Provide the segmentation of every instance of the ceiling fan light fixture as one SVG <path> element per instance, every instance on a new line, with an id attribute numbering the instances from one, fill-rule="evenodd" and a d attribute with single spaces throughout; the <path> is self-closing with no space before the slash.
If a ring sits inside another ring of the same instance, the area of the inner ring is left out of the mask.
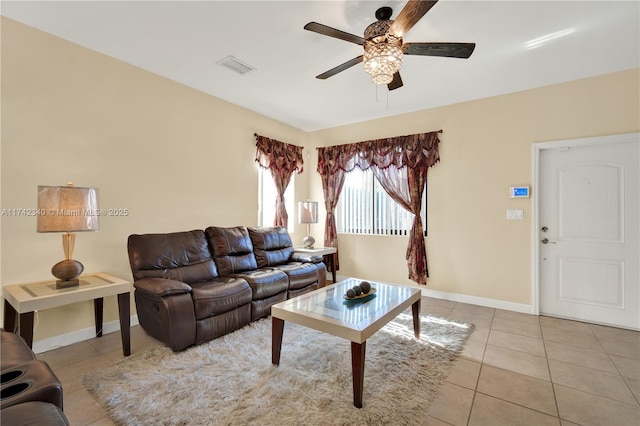
<path id="1" fill-rule="evenodd" d="M 402 38 L 438 1 L 421 1 L 407 1 L 395 20 L 390 19 L 394 11 L 389 7 L 382 7 L 377 10 L 375 16 L 377 21 L 367 26 L 362 37 L 314 22 L 310 22 L 304 26 L 304 29 L 359 45 L 364 47 L 364 53 L 329 70 L 315 77 L 324 80 L 363 62 L 365 71 L 370 74 L 373 82 L 377 84 L 387 84 L 389 90 L 394 90 L 403 86 L 403 82 L 399 72 L 402 66 L 404 55 L 436 56 L 468 59 L 475 49 L 475 43 L 428 42 L 416 43 L 403 43 Z"/>
<path id="2" fill-rule="evenodd" d="M 403 61 L 403 51 L 401 46 L 392 43 L 384 42 L 374 43 L 376 42 L 367 42 L 365 45 L 365 51 L 363 56 L 364 64 L 364 68 L 367 73 L 371 75 L 372 81 L 377 84 L 389 84 L 393 79 L 393 75 L 401 69 Z"/>

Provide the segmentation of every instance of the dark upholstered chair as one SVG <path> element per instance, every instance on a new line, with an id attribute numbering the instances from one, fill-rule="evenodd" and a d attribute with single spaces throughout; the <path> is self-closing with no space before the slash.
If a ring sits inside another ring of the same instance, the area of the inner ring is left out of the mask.
<path id="1" fill-rule="evenodd" d="M 284 228 L 250 228 L 238 227 L 208 227 L 205 231 L 199 230 L 162 234 L 131 235 L 128 240 L 128 253 L 134 280 L 136 306 L 140 325 L 151 335 L 176 351 L 211 340 L 238 329 L 250 322 L 269 315 L 273 304 L 325 285 L 326 269 L 321 257 L 294 252 L 289 235 Z"/>
<path id="2" fill-rule="evenodd" d="M 231 276 L 220 277 L 203 230 L 161 234 L 131 235 L 128 241 L 130 263 L 134 278 L 135 300 L 140 325 L 151 335 L 176 351 L 183 349 L 194 344 L 200 344 L 233 331 L 249 323 L 251 318 L 251 289 L 245 280 Z"/>
<path id="3" fill-rule="evenodd" d="M 24 340 L 16 334 L 0 329 L 1 390 L 0 407 L 0 425 L 65 425 L 69 424 L 63 413 L 63 390 L 60 382 L 46 362 L 37 359 Z"/>

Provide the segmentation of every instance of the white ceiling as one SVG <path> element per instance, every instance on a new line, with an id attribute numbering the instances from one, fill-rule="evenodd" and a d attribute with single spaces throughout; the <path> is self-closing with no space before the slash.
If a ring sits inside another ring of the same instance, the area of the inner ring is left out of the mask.
<path id="1" fill-rule="evenodd" d="M 314 21 L 361 36 L 366 26 L 375 20 L 374 11 L 381 6 L 392 6 L 396 18 L 406 1 L 192 1 L 2 1 L 1 13 L 5 16 L 304 130 L 310 131 L 497 95 L 633 68 L 640 67 L 640 1 L 473 1 L 441 0 L 404 37 L 405 42 L 447 41 L 477 43 L 475 51 L 470 59 L 406 56 L 401 73 L 405 86 L 392 92 L 372 83 L 360 64 L 326 80 L 317 80 L 315 76 L 361 54 L 362 46 L 303 30 L 304 24 Z M 216 63 L 230 54 L 257 69 L 245 75 L 239 75 Z M 527 49 L 526 42 L 561 31 L 570 33 L 533 49 Z"/>

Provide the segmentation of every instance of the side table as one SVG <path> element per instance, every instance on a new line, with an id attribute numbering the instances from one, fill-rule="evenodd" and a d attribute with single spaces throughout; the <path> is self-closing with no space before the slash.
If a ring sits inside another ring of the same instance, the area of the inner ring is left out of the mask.
<path id="1" fill-rule="evenodd" d="M 336 281 L 336 264 L 335 257 L 338 250 L 334 247 L 317 247 L 313 248 L 299 247 L 294 247 L 294 252 L 306 253 L 310 253 L 323 256 L 329 260 L 333 283 L 337 282 Z"/>
<path id="2" fill-rule="evenodd" d="M 130 347 L 130 298 L 131 282 L 103 273 L 95 273 L 81 276 L 79 286 L 56 289 L 56 284 L 54 280 L 17 284 L 2 287 L 4 299 L 4 329 L 15 333 L 18 328 L 21 336 L 31 349 L 33 341 L 34 311 L 62 306 L 73 303 L 90 300 L 94 300 L 94 308 L 96 336 L 101 338 L 103 323 L 103 298 L 108 296 L 117 295 L 121 336 L 124 356 L 129 356 L 131 352 Z"/>

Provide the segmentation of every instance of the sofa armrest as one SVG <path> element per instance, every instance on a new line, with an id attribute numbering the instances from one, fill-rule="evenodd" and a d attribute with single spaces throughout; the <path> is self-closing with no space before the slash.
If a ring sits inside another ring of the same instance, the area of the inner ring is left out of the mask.
<path id="1" fill-rule="evenodd" d="M 144 278 L 134 282 L 134 287 L 139 290 L 161 297 L 191 292 L 191 286 L 183 282 L 175 280 L 160 278 Z"/>
<path id="2" fill-rule="evenodd" d="M 317 263 L 323 261 L 323 256 L 310 253 L 294 252 L 293 252 L 290 258 L 293 262 L 294 261 L 309 263 Z"/>

